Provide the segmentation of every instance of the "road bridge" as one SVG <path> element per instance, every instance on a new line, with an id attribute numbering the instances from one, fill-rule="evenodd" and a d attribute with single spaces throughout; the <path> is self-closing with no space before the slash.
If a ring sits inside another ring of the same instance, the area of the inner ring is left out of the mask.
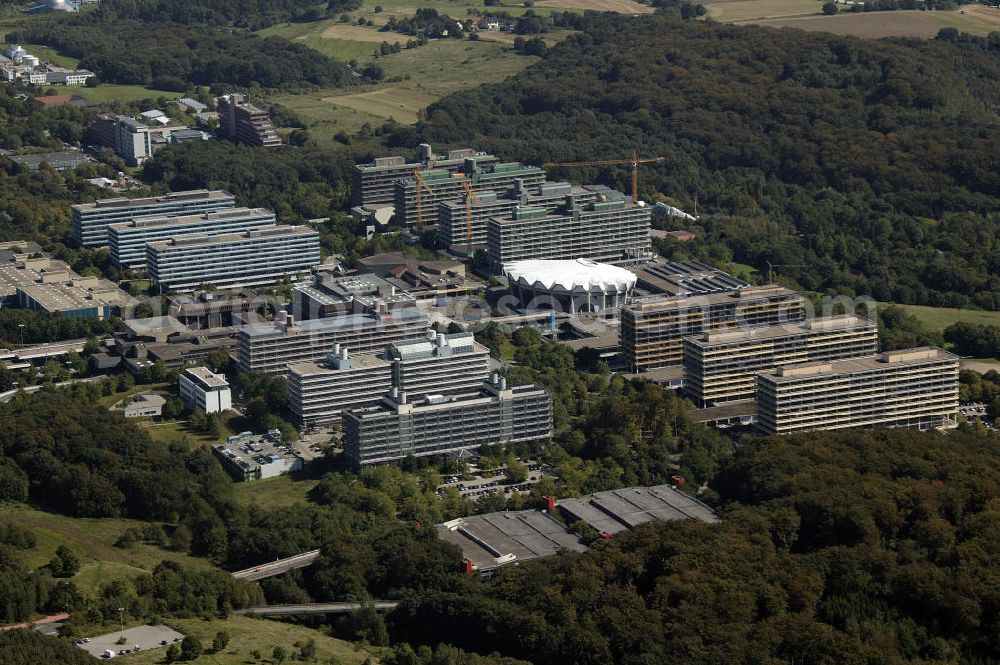
<path id="1" fill-rule="evenodd" d="M 233 577 L 247 581 L 255 581 L 282 574 L 294 569 L 307 567 L 316 561 L 320 554 L 320 550 L 316 549 L 272 562 L 263 564 L 232 573 Z"/>
<path id="2" fill-rule="evenodd" d="M 276 605 L 247 608 L 233 611 L 238 615 L 261 616 L 281 616 L 319 614 L 339 614 L 352 612 L 367 608 L 371 608 L 377 611 L 391 611 L 398 606 L 398 601 L 381 601 L 377 600 L 365 602 L 341 602 Z"/>

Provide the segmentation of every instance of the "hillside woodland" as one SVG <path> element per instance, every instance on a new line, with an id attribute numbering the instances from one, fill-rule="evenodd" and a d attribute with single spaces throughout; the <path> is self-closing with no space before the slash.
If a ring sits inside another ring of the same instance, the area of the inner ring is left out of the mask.
<path id="1" fill-rule="evenodd" d="M 657 663 L 665 654 L 688 663 L 801 663 L 837 665 L 885 665 L 901 663 L 1000 663 L 1000 483 L 1000 439 L 967 430 L 947 436 L 900 430 L 873 432 L 814 433 L 755 441 L 743 447 L 711 482 L 723 505 L 723 521 L 715 526 L 692 522 L 644 525 L 583 556 L 568 555 L 508 568 L 465 595 L 432 590 L 412 597 L 389 618 L 391 635 L 417 644 L 448 640 L 471 649 L 494 650 L 542 665 L 574 663 Z"/>
<path id="2" fill-rule="evenodd" d="M 645 199 L 667 198 L 703 217 L 690 226 L 699 236 L 697 243 L 674 243 L 666 251 L 764 266 L 767 260 L 784 265 L 778 272 L 809 291 L 869 294 L 882 301 L 1000 309 L 1000 123 L 994 111 L 1000 101 L 1000 33 L 982 39 L 945 31 L 937 40 L 864 40 L 821 33 L 674 20 L 666 17 L 589 15 L 583 33 L 567 37 L 542 61 L 509 80 L 445 98 L 429 108 L 429 119 L 417 127 L 420 139 L 478 146 L 533 163 L 628 157 L 634 147 L 644 156 L 666 156 L 664 163 L 642 166 L 640 193 Z M 555 172 L 580 182 L 599 180 L 626 187 L 627 170 L 604 167 Z"/>
<path id="3" fill-rule="evenodd" d="M 5 41 L 48 45 L 80 60 L 80 66 L 96 73 L 99 80 L 108 83 L 145 85 L 154 82 L 172 81 L 182 86 L 201 85 L 278 88 L 343 85 L 353 81 L 347 66 L 305 46 L 279 37 L 258 37 L 245 29 L 257 29 L 285 20 L 317 20 L 325 17 L 327 10 L 336 13 L 357 8 L 361 0 L 331 0 L 329 7 L 319 12 L 316 4 L 283 0 L 261 0 L 251 3 L 223 2 L 131 2 L 127 0 L 108 0 L 92 11 L 69 15 L 44 15 L 23 20 L 18 28 L 7 33 Z"/>

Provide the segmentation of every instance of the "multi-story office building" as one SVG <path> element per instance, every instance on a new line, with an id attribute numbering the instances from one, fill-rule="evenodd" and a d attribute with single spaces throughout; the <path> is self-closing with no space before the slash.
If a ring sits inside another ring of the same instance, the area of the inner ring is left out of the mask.
<path id="1" fill-rule="evenodd" d="M 112 264 L 121 269 L 146 267 L 146 244 L 197 234 L 204 235 L 219 235 L 275 225 L 275 213 L 263 208 L 232 208 L 192 215 L 139 217 L 130 221 L 108 226 L 108 241 Z"/>
<path id="2" fill-rule="evenodd" d="M 851 315 L 840 315 L 802 322 L 718 332 L 710 332 L 684 338 L 684 369 L 685 391 L 698 406 L 703 407 L 736 400 L 753 399 L 756 391 L 756 374 L 787 365 L 827 361 L 875 354 L 878 346 L 878 331 L 876 322 Z"/>
<path id="3" fill-rule="evenodd" d="M 311 268 L 320 262 L 319 235 L 314 229 L 300 226 L 269 226 L 242 232 L 214 236 L 200 235 L 186 235 L 166 241 L 154 242 L 146 245 L 148 275 L 161 291 L 189 291 L 204 285 L 211 285 L 217 288 L 241 288 L 251 286 L 275 284 L 286 277 L 297 277 L 310 272 Z"/>
<path id="4" fill-rule="evenodd" d="M 374 314 L 353 314 L 296 322 L 293 316 L 280 312 L 275 323 L 241 328 L 236 335 L 238 367 L 241 372 L 261 372 L 285 374 L 289 365 L 307 362 L 321 362 L 337 342 L 357 354 L 381 351 L 391 342 L 425 336 L 429 328 L 429 321 L 417 307 L 411 307 L 393 311 L 384 308 Z"/>
<path id="5" fill-rule="evenodd" d="M 255 106 L 242 94 L 231 94 L 217 98 L 217 108 L 219 115 L 220 128 L 224 136 L 233 140 L 250 145 L 266 147 L 272 147 L 281 145 L 281 141 L 277 134 L 270 117 L 269 113 Z"/>
<path id="6" fill-rule="evenodd" d="M 487 223 L 487 250 L 494 273 L 500 274 L 504 264 L 531 259 L 569 259 L 584 258 L 603 263 L 622 265 L 633 265 L 652 258 L 650 240 L 650 208 L 627 202 L 622 194 L 616 192 L 617 198 L 582 205 L 571 197 L 555 213 L 542 208 L 519 208 L 506 218 L 490 218 Z"/>
<path id="7" fill-rule="evenodd" d="M 719 293 L 712 292 L 691 296 L 671 296 L 632 303 L 621 309 L 620 349 L 629 367 L 636 371 L 681 364 L 683 357 L 683 337 L 735 327 L 755 327 L 801 321 L 805 318 L 804 300 L 801 294 L 781 286 L 769 285 L 761 287 L 745 288 Z"/>
<path id="8" fill-rule="evenodd" d="M 352 201 L 355 206 L 366 206 L 373 207 L 379 204 L 391 204 L 394 200 L 394 184 L 396 180 L 412 177 L 416 171 L 440 170 L 455 172 L 464 169 L 467 158 L 475 160 L 476 164 L 485 167 L 499 162 L 496 156 L 470 149 L 453 150 L 442 156 L 434 155 L 430 144 L 421 144 L 414 159 L 408 162 L 404 157 L 396 156 L 377 158 L 371 163 L 355 165 L 352 170 Z"/>
<path id="9" fill-rule="evenodd" d="M 120 198 L 98 200 L 93 203 L 72 205 L 72 234 L 76 243 L 84 247 L 93 247 L 104 246 L 107 242 L 107 227 L 112 224 L 126 222 L 138 217 L 151 216 L 175 216 L 196 214 L 234 207 L 236 198 L 227 191 L 191 190 L 171 193 L 161 196 L 136 199 Z"/>
<path id="10" fill-rule="evenodd" d="M 229 385 L 223 376 L 214 373 L 205 367 L 186 368 L 179 376 L 179 389 L 180 395 L 190 409 L 198 409 L 207 414 L 225 411 L 232 408 L 231 391 Z"/>
<path id="11" fill-rule="evenodd" d="M 390 283 L 385 279 L 373 274 L 366 274 L 335 276 L 328 273 L 320 273 L 313 276 L 311 281 L 293 285 L 292 314 L 300 321 L 352 313 L 374 313 L 380 308 L 392 310 L 416 306 L 416 298 L 408 292 Z"/>
<path id="12" fill-rule="evenodd" d="M 786 366 L 757 375 L 758 428 L 767 434 L 778 434 L 805 430 L 876 426 L 905 426 L 923 429 L 954 426 L 958 407 L 958 357 L 933 346 L 882 353 L 878 356 L 839 360 L 826 363 Z"/>
<path id="13" fill-rule="evenodd" d="M 424 226 L 438 222 L 439 204 L 448 201 L 462 201 L 468 185 L 478 194 L 489 191 L 504 191 L 514 186 L 516 180 L 520 180 L 526 190 L 536 192 L 545 180 L 545 173 L 541 168 L 517 163 L 499 163 L 483 166 L 475 159 L 466 159 L 462 168 L 456 171 L 442 170 L 423 171 L 418 205 L 418 180 L 413 176 L 396 180 L 394 184 L 394 211 L 396 224 L 410 228 L 417 226 L 419 216 Z"/>
<path id="14" fill-rule="evenodd" d="M 289 366 L 288 375 L 288 405 L 298 425 L 312 426 L 334 422 L 343 410 L 376 405 L 393 386 L 412 395 L 441 393 L 476 389 L 489 374 L 489 350 L 475 342 L 471 332 L 448 335 L 429 331 L 426 338 L 406 340 L 389 344 L 381 354 L 351 354 L 338 343 L 322 363 L 306 363 Z"/>
<path id="15" fill-rule="evenodd" d="M 492 217 L 503 218 L 509 217 L 517 207 L 538 208 L 553 211 L 564 205 L 568 196 L 572 195 L 581 205 L 594 202 L 606 187 L 600 186 L 576 187 L 564 182 L 545 182 L 533 193 L 529 193 L 522 180 L 516 180 L 511 188 L 503 192 L 491 190 L 480 192 L 474 197 L 463 194 L 460 199 L 440 203 L 438 207 L 438 239 L 452 250 L 466 254 L 485 247 L 487 239 L 487 220 Z"/>
<path id="16" fill-rule="evenodd" d="M 448 395 L 433 395 L 412 403 L 406 393 L 394 389 L 378 406 L 344 411 L 342 417 L 346 457 L 357 468 L 371 464 L 395 462 L 407 457 L 446 454 L 475 449 L 486 444 L 491 445 L 548 440 L 552 434 L 552 404 L 549 394 L 539 387 L 529 384 L 507 388 L 505 379 L 493 376 L 480 390 Z"/>
<path id="17" fill-rule="evenodd" d="M 131 166 L 139 165 L 152 154 L 152 145 L 149 127 L 131 118 L 120 116 L 114 126 L 115 138 L 115 152 Z"/>

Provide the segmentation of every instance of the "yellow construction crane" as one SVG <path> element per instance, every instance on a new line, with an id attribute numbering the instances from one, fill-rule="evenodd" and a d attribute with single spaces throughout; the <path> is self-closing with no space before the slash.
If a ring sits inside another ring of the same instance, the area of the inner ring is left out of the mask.
<path id="1" fill-rule="evenodd" d="M 666 157 L 659 157 L 643 159 L 639 159 L 637 150 L 633 150 L 631 159 L 623 160 L 601 160 L 578 162 L 554 163 L 549 163 L 543 164 L 543 167 L 578 167 L 612 165 L 627 165 L 631 167 L 631 194 L 633 203 L 638 202 L 638 169 L 640 164 L 651 163 L 659 163 L 665 161 Z"/>
<path id="2" fill-rule="evenodd" d="M 423 226 L 423 213 L 422 190 L 426 190 L 428 194 L 433 194 L 432 190 L 422 177 L 419 170 L 414 170 L 414 176 L 416 183 L 416 199 L 417 221 L 416 227 L 418 232 L 422 230 Z"/>
<path id="3" fill-rule="evenodd" d="M 768 260 L 766 261 L 768 268 L 768 283 L 773 285 L 774 281 L 774 269 L 779 267 L 784 268 L 804 268 L 809 266 L 805 264 L 774 264 Z"/>
<path id="4" fill-rule="evenodd" d="M 465 202 L 466 210 L 466 232 L 468 251 L 471 253 L 472 242 L 473 238 L 471 206 L 474 200 L 478 205 L 480 201 L 471 184 L 465 179 L 462 184 L 466 194 Z"/>

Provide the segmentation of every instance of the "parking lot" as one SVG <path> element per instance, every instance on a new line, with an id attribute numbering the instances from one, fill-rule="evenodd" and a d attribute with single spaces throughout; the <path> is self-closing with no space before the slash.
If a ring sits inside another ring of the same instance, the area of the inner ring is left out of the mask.
<path id="1" fill-rule="evenodd" d="M 487 478 L 475 473 L 471 480 L 463 480 L 456 476 L 446 478 L 444 483 L 438 486 L 437 490 L 439 494 L 449 487 L 455 487 L 463 498 L 473 498 L 492 493 L 501 493 L 506 496 L 516 490 L 522 493 L 529 492 L 534 485 L 544 477 L 545 473 L 542 469 L 540 464 L 533 462 L 526 463 L 529 471 L 528 477 L 524 482 L 515 484 L 508 484 L 505 470 L 499 468 L 494 476 Z"/>
<path id="2" fill-rule="evenodd" d="M 128 655 L 124 651 L 133 652 L 137 646 L 139 651 L 146 651 L 151 649 L 164 648 L 171 643 L 179 642 L 184 638 L 183 634 L 163 625 L 149 626 L 145 625 L 90 638 L 86 639 L 90 641 L 78 640 L 76 645 L 86 651 L 91 655 L 99 658 L 104 657 L 107 651 L 112 651 L 117 655 Z M 117 643 L 124 634 L 125 640 L 124 644 Z"/>

